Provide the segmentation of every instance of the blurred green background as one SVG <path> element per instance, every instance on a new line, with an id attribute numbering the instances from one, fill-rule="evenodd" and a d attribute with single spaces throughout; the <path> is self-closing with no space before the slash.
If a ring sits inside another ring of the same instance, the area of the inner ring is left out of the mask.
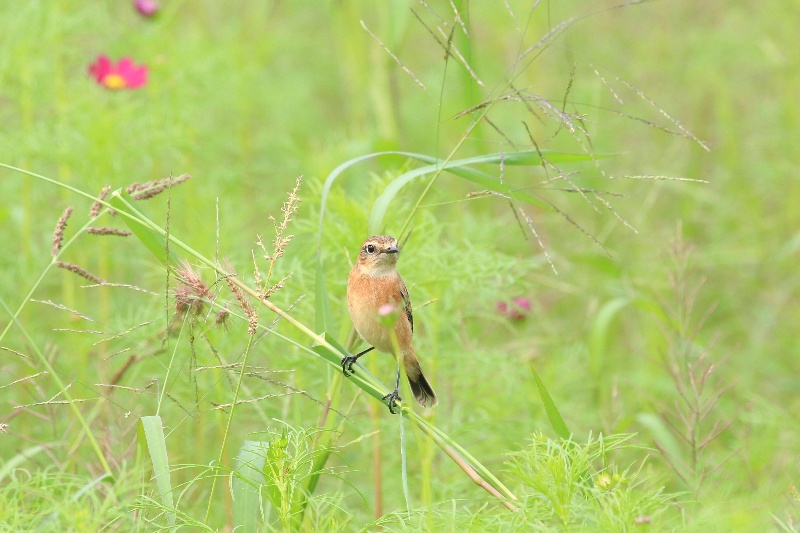
<path id="1" fill-rule="evenodd" d="M 800 239 L 797 132 L 799 128 L 800 49 L 795 45 L 800 2 L 785 0 L 761 6 L 745 2 L 649 2 L 621 7 L 609 2 L 405 2 L 164 1 L 156 18 L 142 18 L 129 2 L 0 2 L 0 162 L 41 174 L 89 193 L 189 172 L 192 180 L 143 206 L 150 216 L 204 255 L 230 258 L 242 277 L 252 278 L 251 251 L 259 234 L 268 243 L 287 193 L 302 174 L 300 210 L 287 230 L 295 236 L 277 269 L 293 276 L 275 299 L 305 324 L 314 324 L 314 279 L 322 181 L 338 164 L 375 151 L 399 150 L 455 158 L 535 148 L 613 156 L 564 166 L 574 184 L 621 195 L 605 197 L 615 212 L 570 191 L 563 179 L 532 190 L 557 208 L 524 206 L 556 268 L 553 272 L 529 228 L 500 196 L 466 197 L 476 186 L 443 174 L 416 212 L 400 266 L 415 302 L 416 349 L 442 401 L 431 419 L 491 468 L 503 472 L 504 453 L 523 447 L 533 431 L 550 431 L 530 370 L 533 364 L 578 440 L 597 433 L 637 433 L 635 441 L 654 450 L 627 451 L 622 463 L 649 455 L 642 476 L 679 496 L 668 527 L 724 531 L 796 527 L 798 462 L 798 259 Z M 25 298 L 49 263 L 53 227 L 65 206 L 76 206 L 67 234 L 86 222 L 90 201 L 18 173 L 0 168 L 1 299 L 10 310 L 24 304 L 19 321 L 61 372 L 77 398 L 94 398 L 83 407 L 114 466 L 129 462 L 137 417 L 154 413 L 155 378 L 162 383 L 174 345 L 182 362 L 166 380 L 173 399 L 162 407 L 172 465 L 205 465 L 217 458 L 223 417 L 212 405 L 225 402 L 224 379 L 193 369 L 237 358 L 246 346 L 246 324 L 232 323 L 228 329 L 183 324 L 180 338 L 162 346 L 170 310 L 164 311 L 166 274 L 138 242 L 83 234 L 64 257 L 107 280 L 146 288 L 157 295 L 120 288 L 82 288 L 87 282 L 62 270 L 50 270 L 31 297 L 84 312 L 98 321 L 89 326 L 66 311 Z M 65 406 L 25 406 L 59 396 L 46 375 L 13 383 L 39 370 L 25 358 L 32 342 L 13 324 L 3 338 L 1 371 L 0 456 L 10 458 L 34 444 L 49 449 L 26 466 L 32 471 L 52 465 L 84 476 L 98 468 L 80 462 L 81 437 Z M 322 250 L 336 329 L 330 333 L 345 343 L 350 330 L 344 299 L 347 272 L 365 236 L 371 204 L 389 182 L 415 164 L 394 155 L 358 164 L 335 182 L 327 204 Z M 335 464 L 341 478 L 325 478 L 324 486 L 357 525 L 375 516 L 372 455 L 374 430 L 381 430 L 384 513 L 404 507 L 396 448 L 398 424 L 380 405 L 361 395 L 347 417 Z M 306 391 L 245 406 L 234 420 L 232 447 L 282 424 L 314 428 L 334 372 L 289 345 L 266 337 L 249 361 L 274 372 L 274 382 L 249 381 L 252 397 L 287 393 L 283 383 Z M 457 507 L 475 511 L 490 499 L 418 434 L 409 449 L 412 505 L 428 508 L 458 497 Z M 86 71 L 100 53 L 148 65 L 150 82 L 139 90 L 105 91 Z M 709 412 L 688 426 L 714 436 L 701 449 L 680 437 L 683 422 L 669 413 L 692 394 L 686 367 L 701 375 L 713 364 L 701 395 Z M 384 232 L 398 233 L 428 180 L 424 177 L 403 190 L 386 216 Z M 559 174 L 552 169 L 506 166 L 501 177 L 515 187 L 531 187 Z M 510 319 L 497 311 L 497 302 L 518 296 L 532 303 L 523 319 Z M 571 135 L 543 103 L 579 115 L 586 134 Z M 455 115 L 495 98 L 500 98 L 462 143 L 471 117 Z M 132 353 L 140 356 L 119 383 L 143 392 L 105 388 Z M 366 364 L 388 383 L 394 368 L 386 357 L 372 356 Z M 346 412 L 357 390 L 345 383 L 333 408 Z M 448 37 L 470 65 L 474 76 L 441 47 Z M 185 496 L 189 506 L 202 507 L 205 487 Z M 685 177 L 705 183 L 623 176 Z M 213 511 L 219 527 L 226 522 L 223 506 Z M 280 323 L 277 331 L 306 342 Z"/>

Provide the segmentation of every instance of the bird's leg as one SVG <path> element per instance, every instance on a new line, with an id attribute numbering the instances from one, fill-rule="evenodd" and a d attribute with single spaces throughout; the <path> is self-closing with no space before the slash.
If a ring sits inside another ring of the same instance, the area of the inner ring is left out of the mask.
<path id="1" fill-rule="evenodd" d="M 396 401 L 400 401 L 399 392 L 400 374 L 400 370 L 398 367 L 396 382 L 396 386 L 394 391 L 382 397 L 382 401 L 383 400 L 387 401 L 387 405 L 389 409 L 392 414 L 397 414 L 397 411 L 394 410 L 394 406 Z"/>
<path id="2" fill-rule="evenodd" d="M 342 369 L 345 376 L 351 375 L 353 371 L 351 366 L 363 355 L 374 349 L 374 347 L 370 347 L 360 352 L 354 356 L 350 355 L 344 357 L 341 362 Z"/>

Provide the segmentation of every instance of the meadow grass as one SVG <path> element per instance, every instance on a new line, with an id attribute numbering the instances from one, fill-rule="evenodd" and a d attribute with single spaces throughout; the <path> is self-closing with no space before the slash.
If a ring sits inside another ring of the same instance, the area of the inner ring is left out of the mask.
<path id="1" fill-rule="evenodd" d="M 798 530 L 796 358 L 798 221 L 794 139 L 800 120 L 796 97 L 800 54 L 791 43 L 798 6 L 786 3 L 784 13 L 719 2 L 616 4 L 588 2 L 415 3 L 328 2 L 302 5 L 274 2 L 169 2 L 154 20 L 141 18 L 127 2 L 81 3 L 60 0 L 0 6 L 0 172 L 2 243 L 0 298 L 0 396 L 7 407 L 0 415 L 0 525 L 9 530 L 273 530 L 660 530 Z M 393 417 L 378 400 L 395 367 L 389 357 L 369 354 L 353 380 L 344 378 L 335 363 L 343 351 L 359 349 L 343 301 L 347 272 L 368 232 L 390 233 L 405 242 L 400 267 L 414 301 L 417 351 L 442 403 L 436 410 Z M 135 91 L 106 91 L 87 75 L 88 66 L 100 52 L 149 65 L 149 84 Z M 146 201 L 129 185 L 191 175 Z M 498 311 L 497 302 L 520 296 L 531 304 L 521 319 Z M 128 237 L 88 233 L 91 226 L 134 232 Z M 92 205 L 107 184 L 112 191 L 92 213 Z"/>

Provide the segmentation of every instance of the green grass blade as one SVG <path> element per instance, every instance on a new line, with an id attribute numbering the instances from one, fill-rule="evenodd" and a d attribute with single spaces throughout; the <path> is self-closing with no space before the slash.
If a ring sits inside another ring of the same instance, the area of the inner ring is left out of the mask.
<path id="1" fill-rule="evenodd" d="M 528 203 L 538 204 L 547 207 L 547 205 L 536 198 L 499 182 L 493 175 L 466 167 L 477 164 L 498 164 L 502 161 L 505 165 L 541 165 L 541 154 L 551 163 L 565 163 L 586 161 L 606 156 L 557 152 L 541 152 L 533 150 L 508 153 L 496 153 L 451 161 L 442 167 L 443 160 L 423 154 L 398 151 L 375 152 L 351 159 L 337 166 L 326 178 L 322 191 L 318 235 L 318 249 L 322 247 L 322 236 L 327 199 L 334 182 L 344 171 L 366 160 L 383 156 L 400 156 L 418 160 L 429 165 L 410 171 L 395 179 L 386 189 L 374 206 L 369 218 L 369 231 L 375 233 L 379 231 L 387 208 L 400 189 L 416 177 L 444 170 L 477 184 L 485 188 L 494 190 Z M 318 271 L 322 267 L 318 264 Z"/>
<path id="2" fill-rule="evenodd" d="M 318 249 L 322 248 L 322 236 L 324 225 L 324 219 L 327 203 L 327 199 L 334 183 L 337 178 L 348 169 L 364 161 L 383 156 L 398 156 L 416 159 L 430 164 L 435 163 L 439 159 L 421 154 L 398 151 L 384 151 L 371 153 L 348 160 L 338 166 L 332 171 L 328 175 L 325 180 L 321 196 L 318 235 Z M 23 172 L 25 172 L 18 169 L 14 169 Z"/>
<path id="3" fill-rule="evenodd" d="M 642 412 L 637 415 L 636 419 L 641 425 L 649 430 L 654 440 L 664 455 L 668 460 L 676 465 L 676 469 L 680 469 L 682 473 L 686 465 L 690 464 L 684 452 L 683 446 L 675 437 L 670 429 L 663 419 L 655 414 Z"/>
<path id="4" fill-rule="evenodd" d="M 123 191 L 115 191 L 108 202 L 118 211 L 128 213 L 130 217 L 122 217 L 129 229 L 158 259 L 162 263 L 175 267 L 179 265 L 179 258 L 167 244 L 167 240 L 161 231 L 155 230 L 160 226 L 151 222 L 148 216 L 132 205 L 134 201 L 129 194 Z"/>
<path id="5" fill-rule="evenodd" d="M 324 217 L 327 203 L 327 199 L 334 182 L 345 170 L 363 161 L 385 155 L 411 155 L 401 152 L 376 152 L 348 160 L 336 167 L 325 179 L 321 196 L 318 233 L 318 249 L 322 248 L 322 234 L 324 226 Z"/>
<path id="6" fill-rule="evenodd" d="M 588 339 L 589 367 L 594 382 L 597 386 L 598 400 L 603 397 L 603 383 L 609 381 L 602 378 L 601 373 L 607 361 L 606 354 L 612 332 L 612 327 L 617 316 L 630 302 L 629 298 L 621 297 L 613 299 L 602 306 L 596 314 L 591 326 Z"/>
<path id="7" fill-rule="evenodd" d="M 393 180 L 376 200 L 369 217 L 368 226 L 370 234 L 379 233 L 382 228 L 383 220 L 390 204 L 403 187 L 418 177 L 446 170 L 455 175 L 478 185 L 485 189 L 496 191 L 526 203 L 549 207 L 548 204 L 531 195 L 499 181 L 495 176 L 469 167 L 469 165 L 484 164 L 499 164 L 536 166 L 543 163 L 539 151 L 523 151 L 519 152 L 489 154 L 463 159 L 450 161 L 442 166 L 441 160 L 409 154 L 416 159 L 433 163 L 402 174 Z M 592 159 L 590 155 L 555 152 L 542 153 L 550 163 L 562 163 L 584 161 Z"/>
<path id="8" fill-rule="evenodd" d="M 142 453 L 145 445 L 152 464 L 157 487 L 163 507 L 174 510 L 169 465 L 165 437 L 160 416 L 141 416 L 138 432 L 138 444 Z M 176 519 L 175 512 L 169 512 L 167 518 L 169 525 L 174 527 Z"/>
<path id="9" fill-rule="evenodd" d="M 311 472 L 306 478 L 305 491 L 300 491 L 298 501 L 296 508 L 303 512 L 307 503 L 307 498 L 313 494 L 316 488 L 326 463 L 331 454 L 330 448 L 331 436 L 332 432 L 329 431 L 325 433 L 330 436 L 322 439 L 318 442 L 318 447 L 315 451 L 314 459 L 312 463 Z M 301 513 L 300 518 L 303 518 Z"/>
<path id="10" fill-rule="evenodd" d="M 28 448 L 18 453 L 3 463 L 0 467 L 0 483 L 14 470 L 21 464 L 27 461 L 32 457 L 45 449 L 45 446 L 41 445 L 37 445 Z"/>
<path id="11" fill-rule="evenodd" d="M 615 318 L 621 310 L 630 303 L 630 298 L 616 298 L 604 304 L 596 314 L 590 330 L 588 344 L 590 355 L 593 361 L 593 366 L 600 363 L 609 341 L 609 337 L 611 333 L 611 327 Z"/>
<path id="12" fill-rule="evenodd" d="M 465 465 L 476 472 L 486 480 L 497 493 L 493 495 L 501 499 L 517 500 L 516 496 L 486 467 L 456 441 L 410 408 L 403 408 L 403 414 L 408 417 L 449 456 L 466 472 Z M 513 511 L 514 505 L 507 505 L 508 501 L 503 504 Z"/>
<path id="13" fill-rule="evenodd" d="M 292 511 L 292 519 L 295 529 L 300 530 L 303 522 L 309 499 L 314 493 L 318 484 L 326 464 L 331 455 L 332 445 L 334 437 L 334 431 L 328 428 L 327 425 L 332 425 L 335 418 L 332 413 L 328 413 L 326 420 L 326 426 L 321 433 L 321 436 L 315 443 L 313 451 L 313 458 L 310 470 L 307 476 L 303 480 L 303 489 L 295 491 L 291 505 Z"/>
<path id="14" fill-rule="evenodd" d="M 332 309 L 328 295 L 325 278 L 324 267 L 322 259 L 318 257 L 315 285 L 315 326 L 317 332 L 329 331 L 333 329 L 333 316 Z"/>
<path id="15" fill-rule="evenodd" d="M 236 470 L 233 478 L 232 491 L 233 507 L 232 511 L 233 519 L 233 529 L 238 532 L 245 533 L 258 533 L 261 511 L 260 487 L 265 481 L 263 472 L 266 451 L 269 447 L 269 442 L 253 441 L 244 441 L 236 460 Z"/>
<path id="16" fill-rule="evenodd" d="M 115 480 L 114 476 L 108 474 L 104 474 L 97 477 L 90 481 L 86 484 L 78 491 L 72 496 L 71 501 L 76 501 L 81 498 L 84 494 L 88 493 L 101 483 L 106 482 L 110 484 L 114 484 Z"/>
<path id="17" fill-rule="evenodd" d="M 556 406 L 535 369 L 531 367 L 537 388 L 549 420 L 553 429 L 559 437 L 565 440 L 569 440 L 572 434 L 561 416 Z"/>
<path id="18" fill-rule="evenodd" d="M 333 348 L 343 354 L 349 354 L 348 350 L 335 338 L 326 332 L 325 331 L 322 335 L 325 341 L 329 343 Z M 338 353 L 336 357 L 339 357 Z"/>

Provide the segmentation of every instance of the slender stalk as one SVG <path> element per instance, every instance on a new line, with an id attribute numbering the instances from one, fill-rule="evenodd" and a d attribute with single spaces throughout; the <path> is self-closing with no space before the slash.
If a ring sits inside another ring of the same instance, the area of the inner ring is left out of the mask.
<path id="1" fill-rule="evenodd" d="M 222 465 L 227 440 L 232 424 L 233 417 L 236 407 L 244 375 L 246 370 L 248 357 L 250 353 L 255 335 L 249 335 L 248 342 L 245 350 L 239 375 L 225 429 L 217 463 L 218 467 Z M 204 522 L 208 523 L 214 496 L 218 475 L 214 475 L 213 478 Z"/>
<path id="2" fill-rule="evenodd" d="M 168 388 L 169 383 L 170 371 L 172 370 L 180 341 L 182 335 L 185 330 L 185 327 L 181 327 L 179 331 L 179 335 L 174 344 L 174 348 L 168 365 L 166 369 L 163 386 L 160 387 L 155 415 L 159 416 L 161 407 Z M 184 326 L 188 317 L 188 312 L 184 319 Z"/>
<path id="3" fill-rule="evenodd" d="M 373 483 L 374 505 L 374 516 L 376 520 L 380 519 L 383 515 L 382 480 L 382 450 L 380 426 L 378 422 L 377 406 L 371 402 L 369 411 L 372 422 L 374 433 L 372 445 L 373 445 L 373 454 L 372 458 L 373 464 Z"/>

